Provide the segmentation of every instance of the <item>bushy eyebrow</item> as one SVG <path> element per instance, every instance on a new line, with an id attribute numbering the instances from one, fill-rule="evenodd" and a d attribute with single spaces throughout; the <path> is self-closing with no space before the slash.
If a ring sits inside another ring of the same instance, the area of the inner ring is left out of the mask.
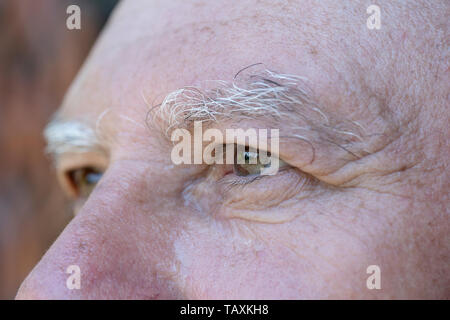
<path id="1" fill-rule="evenodd" d="M 367 153 L 363 150 L 351 151 L 355 142 L 364 142 L 366 136 L 363 127 L 354 121 L 332 115 L 322 109 L 312 97 L 306 78 L 300 76 L 278 73 L 268 70 L 257 73 L 246 73 L 241 70 L 231 82 L 219 80 L 205 82 L 208 88 L 192 87 L 185 87 L 168 94 L 161 104 L 152 107 L 149 113 L 148 123 L 156 127 L 168 136 L 171 130 L 179 128 L 190 128 L 195 121 L 208 122 L 220 122 L 227 119 L 236 122 L 243 119 L 257 119 L 266 118 L 278 126 L 289 127 L 290 137 L 306 141 L 312 146 L 325 143 L 333 144 L 358 159 L 358 152 Z M 101 144 L 98 138 L 96 130 L 84 121 L 76 120 L 62 120 L 56 116 L 45 128 L 44 133 L 47 143 L 46 151 L 56 159 L 61 155 L 67 153 L 79 153 L 102 150 Z"/>
<path id="2" fill-rule="evenodd" d="M 228 82 L 219 80 L 204 82 L 212 89 L 206 89 L 191 86 L 182 88 L 167 95 L 162 103 L 152 108 L 152 116 L 160 126 L 162 125 L 167 133 L 172 129 L 187 126 L 195 121 L 209 122 L 208 121 L 216 122 L 224 118 L 236 119 L 262 117 L 279 119 L 288 114 L 297 111 L 298 107 L 307 105 L 310 111 L 315 112 L 320 116 L 326 117 L 314 105 L 305 89 L 306 78 L 293 75 L 280 74 L 266 70 L 259 74 L 252 74 L 246 77 L 238 76 L 241 72 L 238 73 L 233 82 Z"/>
<path id="3" fill-rule="evenodd" d="M 46 152 L 51 155 L 56 159 L 61 155 L 67 153 L 81 153 L 90 151 L 101 148 L 95 131 L 95 130 L 82 121 L 76 120 L 62 120 L 56 117 L 45 127 L 44 136 L 47 143 Z"/>
<path id="4" fill-rule="evenodd" d="M 313 98 L 306 78 L 296 75 L 278 73 L 266 69 L 257 73 L 238 72 L 233 81 L 229 82 L 219 80 L 204 82 L 211 88 L 195 87 L 185 87 L 170 93 L 165 98 L 162 103 L 152 107 L 149 113 L 149 122 L 158 127 L 169 137 L 172 129 L 183 128 L 191 128 L 195 121 L 208 122 L 220 122 L 225 119 L 236 121 L 247 119 L 265 118 L 280 126 L 289 127 L 293 137 L 307 141 L 311 144 L 322 143 L 330 143 L 357 157 L 359 156 L 352 152 L 349 147 L 353 142 L 363 142 L 365 136 L 363 127 L 357 122 L 325 112 Z"/>

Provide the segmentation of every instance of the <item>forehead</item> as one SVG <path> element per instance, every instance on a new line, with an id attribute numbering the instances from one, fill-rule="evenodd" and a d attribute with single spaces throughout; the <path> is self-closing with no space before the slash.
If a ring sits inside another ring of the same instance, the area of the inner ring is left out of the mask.
<path id="1" fill-rule="evenodd" d="M 309 7 L 303 4 L 301 12 L 289 5 L 285 9 L 266 4 L 252 5 L 252 1 L 235 2 L 232 7 L 225 6 L 219 1 L 204 3 L 168 1 L 141 1 L 135 0 L 121 3 L 66 97 L 60 115 L 64 118 L 84 117 L 96 118 L 108 108 L 135 119 L 143 117 L 150 104 L 160 102 L 168 92 L 187 85 L 194 85 L 199 81 L 210 79 L 231 80 L 238 70 L 253 63 L 261 62 L 273 69 L 293 74 L 305 75 L 317 86 L 326 85 L 324 79 L 330 77 L 326 58 L 318 54 L 325 46 L 315 35 L 331 31 L 320 23 L 320 14 L 326 7 Z"/>

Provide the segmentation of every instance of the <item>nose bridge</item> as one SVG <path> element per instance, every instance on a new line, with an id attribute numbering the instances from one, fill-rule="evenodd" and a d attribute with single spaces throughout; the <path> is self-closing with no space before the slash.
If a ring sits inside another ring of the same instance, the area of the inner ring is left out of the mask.
<path id="1" fill-rule="evenodd" d="M 158 197 L 148 191 L 141 172 L 130 173 L 129 168 L 116 166 L 107 171 L 102 180 L 78 214 L 66 228 L 25 281 L 19 291 L 18 298 L 173 298 L 179 296 L 176 281 L 177 271 L 172 244 L 176 230 L 175 219 L 170 219 L 167 214 L 161 214 L 159 205 L 163 200 L 154 201 Z M 80 288 L 68 288 L 67 280 L 72 275 L 65 272 L 72 265 L 80 268 Z"/>

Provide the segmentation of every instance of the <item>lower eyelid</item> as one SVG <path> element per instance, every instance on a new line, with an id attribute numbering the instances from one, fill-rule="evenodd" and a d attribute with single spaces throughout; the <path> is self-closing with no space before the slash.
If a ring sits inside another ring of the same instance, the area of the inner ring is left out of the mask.
<path id="1" fill-rule="evenodd" d="M 222 186 L 222 188 L 227 188 L 220 206 L 217 211 L 217 215 L 226 218 L 239 218 L 252 221 L 269 222 L 265 221 L 269 216 L 271 220 L 282 222 L 289 216 L 289 212 L 284 212 L 282 204 L 295 198 L 304 199 L 308 198 L 316 194 L 317 186 L 313 179 L 294 168 L 290 168 L 279 175 L 271 176 L 266 176 L 262 179 L 259 179 L 252 184 L 230 187 Z"/>
<path id="2" fill-rule="evenodd" d="M 223 176 L 223 171 L 221 177 L 217 176 L 213 178 L 210 173 L 194 181 L 185 187 L 183 194 L 185 200 L 185 204 L 190 206 L 197 211 L 219 218 L 241 218 L 256 221 L 264 219 L 266 213 L 273 208 L 277 208 L 282 203 L 294 197 L 299 196 L 305 199 L 315 189 L 310 177 L 297 169 L 298 168 L 288 167 L 282 170 L 276 175 L 271 176 L 239 177 L 232 175 Z M 286 214 L 282 214 L 277 218 L 284 219 Z"/>
<path id="3" fill-rule="evenodd" d="M 252 176 L 244 177 L 238 176 L 232 177 L 225 179 L 221 179 L 223 180 L 218 182 L 224 184 L 225 184 L 229 186 L 229 187 L 240 186 L 244 186 L 252 183 L 265 177 L 267 176 L 262 176 L 254 175 Z"/>
<path id="4" fill-rule="evenodd" d="M 256 184 L 263 183 L 267 180 L 268 181 L 274 181 L 277 176 L 284 175 L 288 171 L 292 170 L 293 171 L 298 170 L 289 166 L 284 168 L 280 168 L 277 174 L 272 176 L 270 175 L 261 175 L 243 176 L 229 175 L 225 176 L 217 181 L 218 185 L 222 188 L 224 193 L 231 192 L 235 192 L 237 187 L 240 191 L 244 188 L 252 188 L 252 184 Z"/>

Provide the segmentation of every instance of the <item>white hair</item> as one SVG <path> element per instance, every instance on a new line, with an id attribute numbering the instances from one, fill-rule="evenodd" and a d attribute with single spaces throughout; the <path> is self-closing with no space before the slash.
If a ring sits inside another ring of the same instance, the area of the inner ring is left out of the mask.
<path id="1" fill-rule="evenodd" d="M 45 128 L 44 133 L 47 143 L 46 152 L 56 156 L 69 152 L 85 152 L 94 148 L 98 145 L 97 136 L 94 130 L 87 125 L 80 121 L 64 121 L 54 120 Z"/>
<path id="2" fill-rule="evenodd" d="M 153 123 L 162 127 L 168 137 L 169 131 L 175 128 L 184 127 L 195 121 L 209 122 L 207 121 L 217 122 L 221 119 L 226 118 L 237 120 L 243 118 L 255 119 L 257 117 L 263 117 L 278 120 L 285 119 L 296 120 L 297 128 L 299 132 L 292 136 L 309 141 L 310 139 L 307 135 L 312 133 L 319 134 L 339 145 L 347 143 L 352 140 L 363 141 L 363 128 L 359 123 L 343 119 L 337 119 L 325 113 L 312 98 L 311 90 L 308 89 L 308 80 L 304 77 L 288 74 L 278 73 L 265 69 L 261 72 L 243 77 L 241 71 L 249 69 L 247 67 L 239 72 L 231 82 L 219 80 L 209 81 L 204 84 L 214 85 L 212 89 L 206 89 L 190 86 L 179 89 L 167 95 L 162 103 L 151 109 Z"/>
<path id="3" fill-rule="evenodd" d="M 196 121 L 207 122 L 217 122 L 223 119 L 239 120 L 243 118 L 252 119 L 264 117 L 277 121 L 279 126 L 287 126 L 286 120 L 290 121 L 289 127 L 297 131 L 290 132 L 290 136 L 307 141 L 311 146 L 316 138 L 336 145 L 355 156 L 347 147 L 355 142 L 363 142 L 364 129 L 359 123 L 332 115 L 321 110 L 318 104 L 312 99 L 306 78 L 300 76 L 278 73 L 265 69 L 261 72 L 243 76 L 248 67 L 238 72 L 232 81 L 228 82 L 220 80 L 209 81 L 204 83 L 212 86 L 210 90 L 198 87 L 185 87 L 168 94 L 161 104 L 151 108 L 150 112 L 154 125 L 161 127 L 162 131 L 169 137 L 169 131 L 176 128 L 187 127 Z M 81 121 L 61 121 L 57 119 L 49 124 L 44 132 L 48 144 L 46 151 L 56 156 L 70 152 L 84 152 L 100 147 L 98 131 Z M 102 113 L 97 121 L 97 128 L 102 117 L 108 110 Z"/>
<path id="4" fill-rule="evenodd" d="M 283 112 L 281 106 L 298 105 L 303 103 L 302 98 L 306 98 L 306 93 L 300 90 L 296 96 L 288 95 L 288 91 L 302 81 L 307 81 L 302 77 L 291 75 L 277 74 L 265 69 L 264 74 L 257 76 L 252 76 L 253 81 L 246 83 L 246 86 L 241 86 L 236 80 L 230 83 L 219 80 L 208 82 L 216 85 L 214 89 L 206 91 L 196 87 L 185 87 L 168 94 L 154 114 L 154 118 L 164 118 L 167 125 L 166 133 L 172 128 L 181 126 L 184 122 L 199 121 L 218 121 L 218 117 L 225 118 L 231 118 L 238 113 L 240 117 L 253 118 L 257 116 L 264 116 L 282 118 Z"/>

